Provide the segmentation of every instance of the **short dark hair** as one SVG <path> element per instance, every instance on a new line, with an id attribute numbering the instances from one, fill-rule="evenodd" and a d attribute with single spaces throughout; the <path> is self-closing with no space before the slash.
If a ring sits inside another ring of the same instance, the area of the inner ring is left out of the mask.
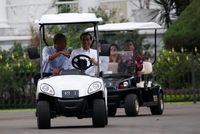
<path id="1" fill-rule="evenodd" d="M 112 46 L 116 47 L 117 50 L 119 50 L 119 46 L 117 44 L 113 43 L 114 44 L 111 44 L 109 49 L 111 49 Z"/>
<path id="2" fill-rule="evenodd" d="M 55 35 L 53 39 L 53 43 L 56 44 L 58 40 L 59 41 L 61 39 L 65 39 L 66 38 L 65 35 L 61 34 L 63 33 L 59 33 Z"/>
<path id="3" fill-rule="evenodd" d="M 82 39 L 83 36 L 88 35 L 89 35 L 91 40 L 93 40 L 93 37 L 90 32 L 84 32 L 80 35 L 80 39 Z"/>
<path id="4" fill-rule="evenodd" d="M 125 42 L 126 45 L 127 43 L 132 42 L 134 46 L 135 44 L 135 42 L 133 40 L 129 39 L 128 38 Z"/>

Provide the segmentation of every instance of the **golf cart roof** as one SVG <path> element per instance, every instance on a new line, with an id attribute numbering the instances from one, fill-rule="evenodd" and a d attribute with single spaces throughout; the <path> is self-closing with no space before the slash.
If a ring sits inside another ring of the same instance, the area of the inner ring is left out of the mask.
<path id="1" fill-rule="evenodd" d="M 95 14 L 91 13 L 62 13 L 58 14 L 53 14 L 43 15 L 40 19 L 35 21 L 37 23 L 41 25 L 47 24 L 46 25 L 54 24 L 58 24 L 75 23 L 97 23 L 103 20 L 101 19 L 103 18 L 97 18 Z"/>
<path id="2" fill-rule="evenodd" d="M 113 23 L 101 25 L 98 26 L 98 30 L 102 32 L 111 31 L 122 31 L 137 30 L 141 30 L 156 29 L 162 29 L 162 27 L 158 24 L 154 22 L 126 22 L 124 23 Z M 94 30 L 91 26 L 90 28 L 88 28 L 84 31 L 92 31 Z"/>

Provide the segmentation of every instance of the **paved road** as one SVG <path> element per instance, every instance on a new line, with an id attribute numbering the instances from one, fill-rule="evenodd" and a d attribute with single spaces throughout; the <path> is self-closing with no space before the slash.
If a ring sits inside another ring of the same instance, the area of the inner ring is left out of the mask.
<path id="1" fill-rule="evenodd" d="M 159 116 L 155 116 L 151 115 L 148 108 L 141 108 L 139 117 L 124 117 L 124 109 L 119 109 L 117 113 L 117 117 L 109 118 L 109 125 L 104 128 L 93 128 L 92 123 L 90 118 L 86 119 L 79 120 L 75 118 L 70 118 L 60 117 L 52 120 L 52 128 L 48 130 L 41 130 L 37 129 L 36 120 L 35 115 L 34 117 L 34 112 L 0 112 L 0 134 L 200 134 L 200 104 L 165 104 L 165 111 L 163 115 Z"/>

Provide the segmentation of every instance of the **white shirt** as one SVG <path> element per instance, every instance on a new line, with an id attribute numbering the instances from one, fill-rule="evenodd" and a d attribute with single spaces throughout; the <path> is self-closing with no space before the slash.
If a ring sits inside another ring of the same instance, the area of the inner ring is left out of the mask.
<path id="1" fill-rule="evenodd" d="M 49 61 L 49 56 L 55 53 L 56 53 L 56 48 L 55 50 L 54 46 L 46 46 L 48 47 L 44 47 L 42 53 L 42 72 L 48 73 L 52 73 L 53 69 L 56 68 L 63 68 L 65 70 L 71 69 L 71 63 L 69 59 L 70 58 L 65 57 L 67 56 L 62 55 L 62 54 L 53 60 L 51 61 Z"/>
<path id="2" fill-rule="evenodd" d="M 70 56 L 70 61 L 72 61 L 72 59 L 76 56 L 81 54 L 89 56 L 90 58 L 94 58 L 97 62 L 97 50 L 93 49 L 85 50 L 82 48 L 77 49 L 73 50 Z M 95 65 L 92 66 L 85 71 L 85 73 L 89 75 L 94 76 L 96 72 L 96 68 L 97 69 Z"/>

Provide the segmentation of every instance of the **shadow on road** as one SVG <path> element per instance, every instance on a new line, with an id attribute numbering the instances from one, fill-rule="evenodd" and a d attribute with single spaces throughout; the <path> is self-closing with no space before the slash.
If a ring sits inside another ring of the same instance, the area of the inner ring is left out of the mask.
<path id="1" fill-rule="evenodd" d="M 72 128 L 70 129 L 79 128 L 96 128 L 91 125 L 84 125 L 82 126 L 54 126 L 50 128 L 53 129 L 61 129 L 65 128 L 66 129 L 67 128 L 68 129 Z"/>

